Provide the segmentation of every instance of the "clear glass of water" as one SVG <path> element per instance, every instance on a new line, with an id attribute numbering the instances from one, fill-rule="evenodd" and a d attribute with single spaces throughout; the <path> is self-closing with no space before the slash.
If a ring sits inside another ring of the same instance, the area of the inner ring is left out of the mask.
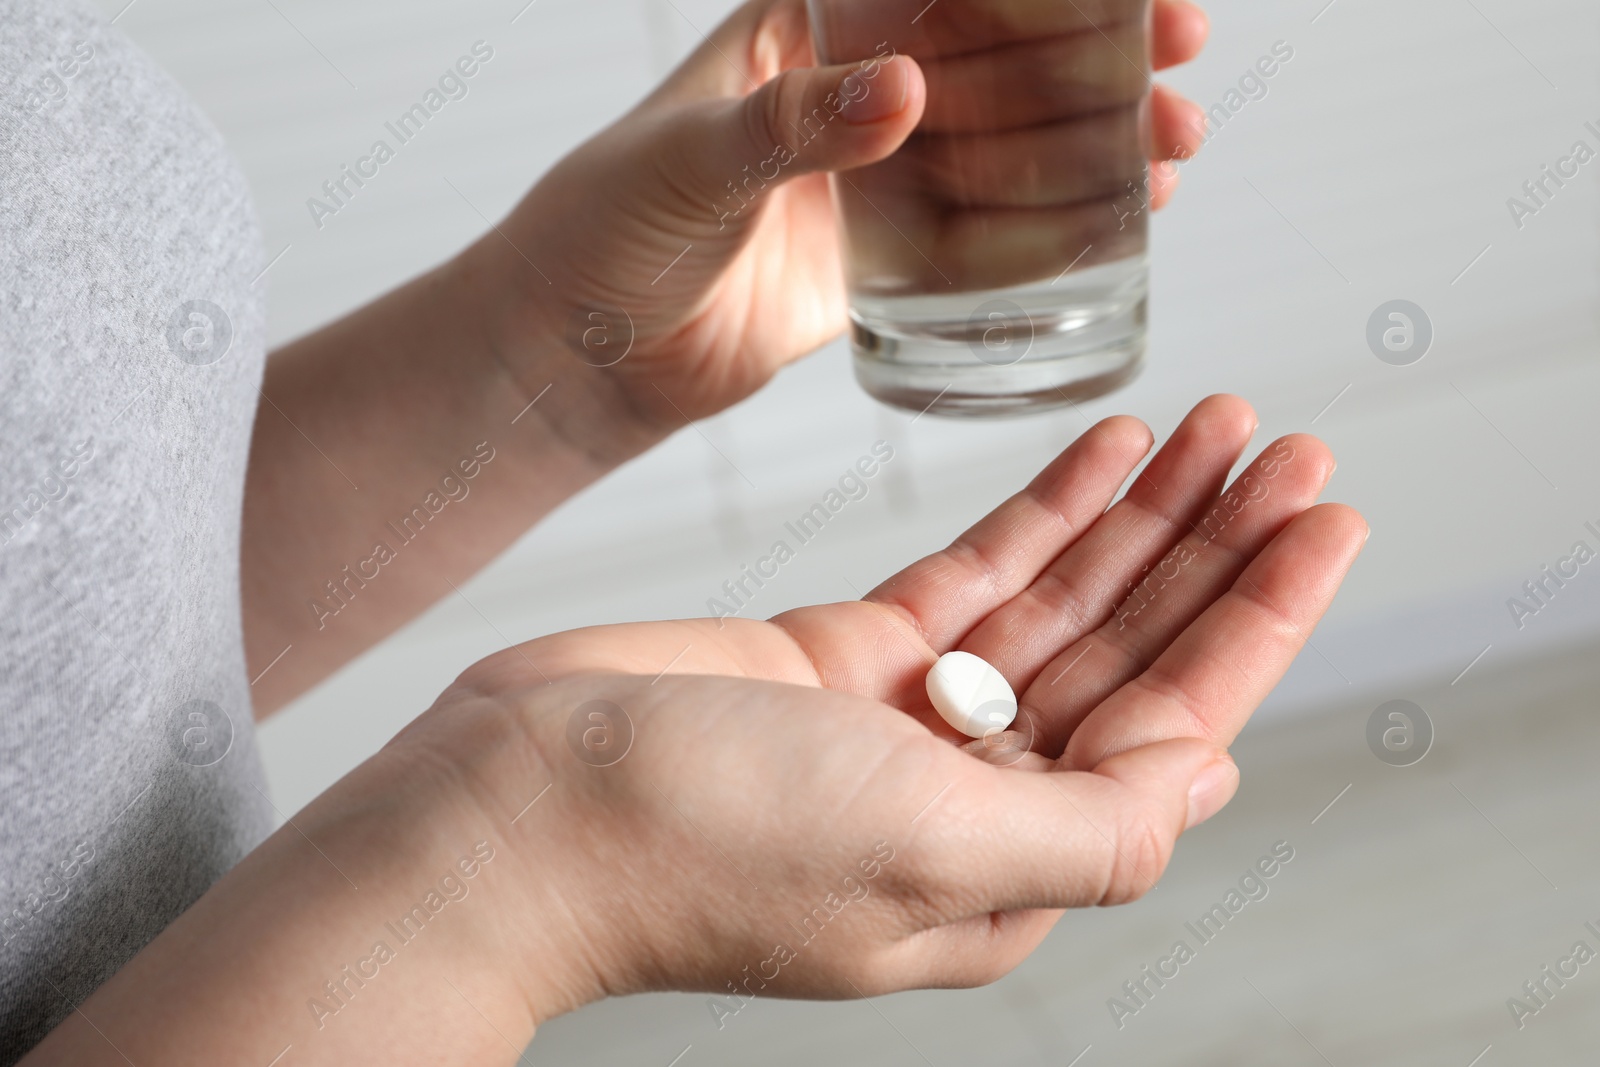
<path id="1" fill-rule="evenodd" d="M 905 145 L 882 162 L 831 178 L 844 247 L 856 376 L 868 393 L 900 408 L 956 415 L 1005 415 L 1049 408 L 1104 394 L 1134 378 L 1144 357 L 1148 290 L 1150 0 L 807 0 L 818 63 L 867 62 L 860 75 L 870 79 L 872 60 L 907 54 L 919 63 L 929 87 L 926 113 Z"/>

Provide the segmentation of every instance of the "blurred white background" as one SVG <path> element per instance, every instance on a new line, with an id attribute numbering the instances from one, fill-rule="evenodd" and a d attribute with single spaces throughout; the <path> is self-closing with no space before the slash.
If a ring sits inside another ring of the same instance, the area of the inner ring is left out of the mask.
<path id="1" fill-rule="evenodd" d="M 993 992 L 891 998 L 904 1042 L 875 1006 L 773 1006 L 719 1034 L 698 998 L 666 998 L 601 1006 L 547 1027 L 530 1056 L 584 1063 L 692 1063 L 1062 1062 L 1095 1045 L 1084 1062 L 1460 1063 L 1497 1041 L 1486 1067 L 1519 1040 L 1501 1001 L 1572 939 L 1559 932 L 1508 939 L 1478 991 L 1440 992 L 1498 949 L 1449 936 L 1548 890 L 1505 845 L 1523 833 L 1552 835 L 1550 849 L 1586 829 L 1571 797 L 1525 820 L 1460 804 L 1433 766 L 1466 796 L 1473 773 L 1503 766 L 1507 746 L 1534 789 L 1558 759 L 1576 790 L 1587 774 L 1571 764 L 1584 727 L 1571 713 L 1586 648 L 1600 632 L 1600 574 L 1585 573 L 1520 630 L 1505 603 L 1600 521 L 1598 162 L 1519 228 L 1506 202 L 1600 124 L 1600 12 L 1581 0 L 1215 0 L 1213 42 L 1201 60 L 1163 79 L 1210 108 L 1280 41 L 1295 55 L 1184 169 L 1184 189 L 1155 225 L 1152 348 L 1143 378 L 1120 394 L 1051 416 L 985 425 L 910 418 L 875 407 L 853 386 L 843 345 L 830 346 L 733 411 L 682 433 L 565 506 L 456 595 L 267 724 L 259 736 L 279 808 L 291 812 L 377 748 L 471 661 L 521 638 L 595 622 L 706 614 L 706 601 L 879 437 L 893 441 L 899 457 L 751 606 L 755 615 L 855 594 L 951 536 L 1020 484 L 1094 418 L 1136 413 L 1163 435 L 1199 396 L 1232 390 L 1256 403 L 1261 443 L 1295 429 L 1322 434 L 1341 461 L 1328 495 L 1361 508 L 1375 534 L 1333 611 L 1245 740 L 1246 795 L 1174 864 L 1171 896 L 1110 915 L 1072 916 L 1037 959 Z M 345 0 L 100 0 L 105 13 L 174 73 L 228 138 L 255 188 L 266 237 L 273 337 L 284 341 L 339 315 L 461 248 L 565 152 L 627 109 L 733 7 L 724 0 Z M 1242 934 L 1215 988 L 1195 988 L 1137 1037 L 1111 1028 L 1102 1001 L 1169 942 L 1170 914 L 1197 911 L 1276 838 L 1330 830 L 1305 819 L 1361 774 L 1375 783 L 1343 803 L 1368 815 L 1300 873 L 1319 887 Z M 321 230 L 305 203 L 480 38 L 495 49 L 466 99 L 452 103 Z M 1433 694 L 1441 751 L 1405 781 L 1439 788 L 1392 811 L 1361 734 L 1367 714 L 1385 699 Z M 1436 330 L 1431 352 L 1409 368 L 1380 363 L 1365 341 L 1369 315 L 1393 298 L 1420 304 Z M 1316 978 L 1345 990 L 1413 957 L 1450 964 L 1392 987 L 1392 997 L 1445 1004 L 1416 1029 L 1366 993 L 1345 1004 Z M 1381 883 L 1411 923 L 1345 926 L 1325 910 Z M 1274 966 L 1301 988 L 1261 983 L 1260 999 L 1227 970 L 1305 936 L 1324 954 L 1280 953 Z M 1499 859 L 1519 872 L 1506 887 L 1475 880 L 1474 910 L 1438 912 L 1431 897 Z M 1588 867 L 1572 858 L 1563 900 L 1579 915 Z M 1503 737 L 1493 723 L 1515 715 L 1566 726 Z M 1464 867 L 1442 853 L 1463 826 L 1474 827 Z M 1542 1021 L 1552 1063 L 1577 1037 Z M 1501 780 L 1507 805 L 1527 791 Z"/>

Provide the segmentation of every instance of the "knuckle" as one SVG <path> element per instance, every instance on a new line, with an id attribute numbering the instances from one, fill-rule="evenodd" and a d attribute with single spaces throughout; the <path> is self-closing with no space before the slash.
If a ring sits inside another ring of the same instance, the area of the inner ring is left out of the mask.
<path id="1" fill-rule="evenodd" d="M 1176 678 L 1152 666 L 1137 678 L 1136 684 L 1156 701 L 1181 714 L 1187 724 L 1188 736 L 1210 737 L 1212 726 L 1206 714 L 1205 705 Z M 1208 660 L 1207 666 L 1227 667 L 1226 663 L 1220 660 L 1213 663 Z"/>
<path id="2" fill-rule="evenodd" d="M 802 109 L 806 88 L 804 71 L 790 70 L 778 75 L 750 97 L 750 105 L 746 109 L 746 133 L 752 145 L 759 151 L 766 151 L 781 141 L 785 118 L 799 113 Z"/>
<path id="3" fill-rule="evenodd" d="M 1130 812 L 1116 839 L 1116 843 L 1110 871 L 1104 890 L 1098 903 L 1102 906 L 1114 906 L 1137 901 L 1153 888 L 1164 872 L 1174 844 L 1174 836 L 1163 815 L 1146 805 Z"/>
<path id="4" fill-rule="evenodd" d="M 1004 603 L 1009 596 L 999 565 L 993 557 L 963 537 L 956 540 L 946 550 L 947 555 L 957 564 L 958 568 L 975 577 L 985 585 L 996 603 Z"/>
<path id="5" fill-rule="evenodd" d="M 958 840 L 931 836 L 920 841 L 918 848 L 901 850 L 893 863 L 884 867 L 878 878 L 877 892 L 882 892 L 886 904 L 892 908 L 903 931 L 915 933 L 940 927 L 977 908 L 974 884 L 965 874 L 972 862 L 966 845 Z"/>
<path id="6" fill-rule="evenodd" d="M 925 930 L 942 924 L 950 913 L 950 893 L 932 871 L 916 869 L 909 864 L 891 875 L 887 869 L 880 877 L 889 879 L 882 887 L 885 896 L 899 916 L 904 928 L 910 930 Z"/>
<path id="7" fill-rule="evenodd" d="M 1109 611 L 1093 605 L 1091 599 L 1082 586 L 1068 576 L 1048 570 L 1038 578 L 1027 594 L 1042 608 L 1045 618 L 1058 621 L 1069 634 L 1080 635 L 1093 629 Z"/>

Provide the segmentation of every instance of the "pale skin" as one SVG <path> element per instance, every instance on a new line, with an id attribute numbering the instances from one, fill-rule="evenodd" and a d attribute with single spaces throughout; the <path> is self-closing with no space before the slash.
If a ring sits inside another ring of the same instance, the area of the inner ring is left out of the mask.
<path id="1" fill-rule="evenodd" d="M 1239 784 L 1227 747 L 1318 623 L 1367 535 L 1353 510 L 1316 502 L 1334 466 L 1321 442 L 1298 435 L 1271 444 L 1226 486 L 1257 425 L 1245 401 L 1221 395 L 1201 402 L 1135 478 L 1154 438 L 1139 420 L 1119 416 L 1090 427 L 1032 482 L 943 551 L 912 564 L 859 601 L 803 608 L 765 622 L 696 620 L 592 628 L 530 640 L 471 666 L 423 715 L 256 849 L 67 1019 L 24 1063 L 347 1063 L 512 1064 L 543 1021 L 605 996 L 664 989 L 717 991 L 763 972 L 768 995 L 830 999 L 994 981 L 1029 954 L 1064 909 L 1132 901 L 1158 880 L 1181 833 L 1221 810 Z M 551 506 L 691 418 L 722 409 L 839 330 L 843 309 L 833 231 L 814 173 L 785 184 L 720 251 L 705 221 L 671 211 L 669 142 L 743 160 L 752 127 L 738 111 L 838 81 L 842 71 L 790 75 L 754 94 L 721 58 L 729 55 L 761 85 L 804 56 L 791 4 L 745 6 L 641 110 L 572 155 L 502 225 L 456 261 L 274 357 L 248 482 L 244 566 L 249 654 L 256 672 L 294 643 L 257 687 L 263 714 L 293 697 L 470 575 Z M 409 508 L 434 480 L 487 437 L 498 450 L 465 500 L 322 630 L 309 629 L 303 590 L 365 554 L 373 526 Z M 957 647 L 989 658 L 1015 685 L 1024 705 L 1015 734 L 966 744 L 929 710 L 921 679 L 936 656 Z M 561 300 L 603 299 L 631 308 L 639 335 L 629 359 L 603 375 L 558 348 L 565 321 L 524 250 L 591 290 Z M 610 767 L 582 761 L 567 739 L 573 710 L 595 699 L 615 703 L 632 723 L 632 748 Z M 860 126 L 828 166 L 882 157 L 916 123 L 921 80 L 905 57 L 906 108 Z M 775 945 L 847 879 L 865 889 L 774 973 Z M 1205 37 L 1198 8 L 1159 3 L 1160 57 L 1187 59 Z M 389 928 L 448 876 L 458 888 L 408 944 Z M 707 239 L 708 256 L 679 264 L 663 296 L 646 296 L 649 279 L 693 236 Z M 350 965 L 366 978 L 335 1001 L 325 990 Z M 549 382 L 551 402 L 510 421 Z M 393 958 L 369 963 L 381 939 Z"/>
<path id="2" fill-rule="evenodd" d="M 510 215 L 452 260 L 364 309 L 277 352 L 269 363 L 247 485 L 243 565 L 247 652 L 254 685 L 257 714 L 269 714 L 428 607 L 483 566 L 562 500 L 693 420 L 722 410 L 766 384 L 778 370 L 840 334 L 846 307 L 838 242 L 824 170 L 854 168 L 890 155 L 920 121 L 927 98 L 921 67 L 904 56 L 877 69 L 868 101 L 901 101 L 902 107 L 864 123 L 836 122 L 751 207 L 728 219 L 726 183 L 750 163 L 769 159 L 792 121 L 824 104 L 856 66 L 813 67 L 802 2 L 758 0 L 741 8 L 643 104 L 553 168 Z M 376 540 L 395 541 L 384 525 L 412 510 L 475 445 L 486 440 L 497 456 L 473 481 L 467 502 L 446 507 L 437 526 L 403 548 L 404 564 L 384 568 L 335 618 L 320 621 L 308 603 L 371 554 Z M 575 357 L 567 340 L 574 312 L 594 302 L 625 308 L 634 328 L 632 349 L 617 366 L 600 370 Z M 1203 112 L 1175 94 L 1158 89 L 1152 109 L 1150 155 L 1158 162 L 1191 154 L 1202 141 Z M 1208 24 L 1200 8 L 1175 0 L 1156 3 L 1152 57 L 1159 68 L 1181 63 L 1200 51 Z M 1164 204 L 1174 191 L 1176 171 L 1153 170 L 1151 200 Z"/>

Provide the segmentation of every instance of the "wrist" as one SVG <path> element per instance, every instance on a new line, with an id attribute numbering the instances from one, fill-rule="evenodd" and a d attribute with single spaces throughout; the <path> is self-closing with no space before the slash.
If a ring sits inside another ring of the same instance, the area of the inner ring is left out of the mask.
<path id="1" fill-rule="evenodd" d="M 537 946 L 522 932 L 534 924 L 508 903 L 520 872 L 503 820 L 487 819 L 457 787 L 461 776 L 444 755 L 416 746 L 390 745 L 323 793 L 235 867 L 93 994 L 79 1017 L 57 1028 L 28 1062 L 66 1063 L 264 1062 L 277 1050 L 293 1046 L 295 1063 L 410 1062 L 419 1057 L 438 1064 L 505 1062 L 505 1045 L 520 1051 L 560 997 L 551 983 L 532 986 L 514 968 Z"/>
<path id="2" fill-rule="evenodd" d="M 563 767 L 551 751 L 550 723 L 558 716 L 560 698 L 549 689 L 570 690 L 561 682 L 540 686 L 523 699 L 487 695 L 475 685 L 458 683 L 389 743 L 384 754 L 398 763 L 386 778 L 407 781 L 406 791 L 434 799 L 423 805 L 432 836 L 453 841 L 475 833 L 472 844 L 487 840 L 495 855 L 478 880 L 484 899 L 471 913 L 472 929 L 462 942 L 480 955 L 474 969 L 498 977 L 497 993 L 524 1012 L 531 1028 L 608 995 L 611 986 L 598 966 L 582 854 L 585 841 L 568 839 L 569 821 L 560 814 Z M 443 772 L 438 788 L 429 788 L 425 781 L 435 769 Z"/>
<path id="3" fill-rule="evenodd" d="M 572 304 L 563 297 L 559 279 L 541 272 L 497 228 L 476 241 L 446 266 L 463 307 L 481 331 L 479 340 L 494 387 L 504 389 L 515 398 L 517 424 L 534 421 L 554 443 L 598 477 L 654 446 L 673 432 L 653 406 L 637 397 L 628 379 L 616 369 L 632 344 L 632 324 L 624 314 Z"/>

